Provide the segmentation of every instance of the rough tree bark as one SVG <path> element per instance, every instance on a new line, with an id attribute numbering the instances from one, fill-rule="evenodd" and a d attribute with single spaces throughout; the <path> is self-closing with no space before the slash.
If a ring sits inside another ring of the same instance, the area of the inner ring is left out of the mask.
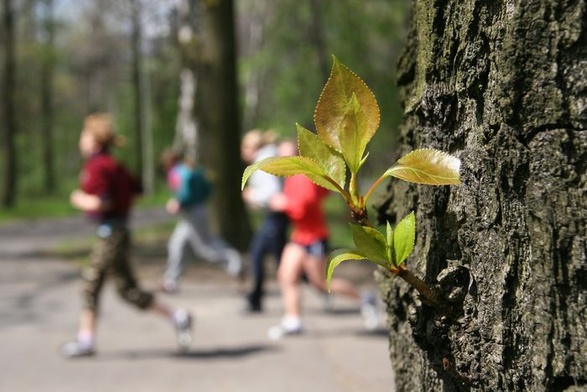
<path id="1" fill-rule="evenodd" d="M 587 196 L 587 6 L 584 0 L 538 0 L 490 2 L 479 0 L 414 0 L 412 29 L 405 52 L 399 64 L 399 83 L 404 93 L 405 116 L 401 131 L 403 154 L 414 148 L 433 147 L 455 154 L 462 159 L 461 187 L 439 187 L 414 186 L 397 180 L 390 183 L 387 196 L 376 205 L 380 219 L 398 220 L 414 208 L 417 216 L 417 244 L 407 264 L 430 283 L 439 285 L 453 308 L 441 310 L 425 306 L 405 283 L 380 272 L 377 277 L 387 306 L 391 360 L 396 373 L 397 391 L 587 391 L 587 264 L 586 260 Z"/>

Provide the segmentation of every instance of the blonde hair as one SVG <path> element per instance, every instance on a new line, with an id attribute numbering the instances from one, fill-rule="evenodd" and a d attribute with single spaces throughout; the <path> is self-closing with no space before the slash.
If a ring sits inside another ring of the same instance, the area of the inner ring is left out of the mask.
<path id="1" fill-rule="evenodd" d="M 121 147 L 125 144 L 126 140 L 124 137 L 115 133 L 112 122 L 112 117 L 107 113 L 94 113 L 86 117 L 84 121 L 84 128 L 82 132 L 86 132 L 92 135 L 98 144 L 104 147 Z"/>
<path id="2" fill-rule="evenodd" d="M 277 140 L 277 135 L 274 130 L 269 130 L 263 131 L 259 129 L 254 129 L 249 131 L 243 136 L 241 144 L 242 145 L 256 150 L 269 144 L 275 143 Z"/>

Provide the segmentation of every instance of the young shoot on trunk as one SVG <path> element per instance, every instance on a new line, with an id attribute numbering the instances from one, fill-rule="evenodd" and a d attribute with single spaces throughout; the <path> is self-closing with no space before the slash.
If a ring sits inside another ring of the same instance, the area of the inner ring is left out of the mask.
<path id="1" fill-rule="evenodd" d="M 314 113 L 316 134 L 297 124 L 297 131 L 299 155 L 294 157 L 271 157 L 245 168 L 242 179 L 242 188 L 255 170 L 262 170 L 271 174 L 284 177 L 303 174 L 318 185 L 340 194 L 348 205 L 353 222 L 351 226 L 355 248 L 337 250 L 331 254 L 327 268 L 327 284 L 329 285 L 335 268 L 343 261 L 354 260 L 365 260 L 374 263 L 398 276 L 414 287 L 429 306 L 439 306 L 438 293 L 410 271 L 404 263 L 412 251 L 415 243 L 416 221 L 414 211 L 403 218 L 394 229 L 387 223 L 385 233 L 381 233 L 369 221 L 366 205 L 374 191 L 388 176 L 419 184 L 439 186 L 460 184 L 460 159 L 443 152 L 429 148 L 415 150 L 399 159 L 376 180 L 364 195 L 360 194 L 357 186 L 359 170 L 368 158 L 367 145 L 379 127 L 380 115 L 378 104 L 372 92 L 357 75 L 333 57 L 333 66 L 328 80 L 321 94 Z"/>

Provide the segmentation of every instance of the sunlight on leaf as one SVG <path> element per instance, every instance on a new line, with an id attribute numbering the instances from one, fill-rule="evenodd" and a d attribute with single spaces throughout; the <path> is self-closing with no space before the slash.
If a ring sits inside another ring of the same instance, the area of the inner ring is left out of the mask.
<path id="1" fill-rule="evenodd" d="M 373 262 L 385 268 L 390 268 L 383 262 L 378 262 L 370 260 L 367 256 L 357 249 L 342 249 L 332 252 L 329 258 L 326 273 L 327 290 L 330 291 L 330 285 L 332 278 L 334 269 L 341 263 L 344 261 L 361 260 L 365 260 Z"/>
<path id="2" fill-rule="evenodd" d="M 304 157 L 296 156 L 294 157 L 273 157 L 265 159 L 247 167 L 243 174 L 241 186 L 243 190 L 247 181 L 254 171 L 258 170 L 262 170 L 270 174 L 283 177 L 287 177 L 300 174 L 306 175 L 312 181 L 318 185 L 336 192 L 340 192 L 333 183 L 328 180 L 328 176 L 324 171 L 314 160 Z"/>
<path id="3" fill-rule="evenodd" d="M 393 264 L 393 235 L 393 231 L 390 223 L 387 220 L 386 227 L 386 253 L 387 259 L 391 261 Z"/>
<path id="4" fill-rule="evenodd" d="M 367 144 L 376 132 L 379 126 L 380 118 L 379 106 L 374 95 L 364 82 L 354 73 L 333 56 L 333 66 L 328 80 L 320 96 L 314 116 L 318 137 L 331 147 L 343 154 L 351 170 L 356 173 L 360 166 Z"/>
<path id="5" fill-rule="evenodd" d="M 346 181 L 346 166 L 342 155 L 327 145 L 313 133 L 296 123 L 298 132 L 298 146 L 300 155 L 314 160 L 324 171 L 332 179 L 343 189 Z"/>
<path id="6" fill-rule="evenodd" d="M 355 248 L 339 250 L 331 254 L 326 267 L 326 281 L 328 292 L 331 288 L 334 270 L 341 262 L 353 260 L 365 260 L 376 264 L 408 282 L 431 304 L 438 304 L 436 292 L 402 265 L 413 251 L 415 244 L 416 218 L 413 211 L 397 224 L 394 230 L 388 221 L 385 233 L 378 231 L 369 221 L 366 202 L 387 177 L 394 177 L 414 183 L 430 185 L 460 185 L 460 160 L 456 157 L 435 149 L 421 149 L 413 151 L 400 159 L 381 176 L 374 181 L 365 194 L 360 194 L 358 172 L 369 156 L 367 146 L 379 127 L 380 117 L 379 107 L 374 95 L 362 80 L 333 56 L 333 65 L 328 79 L 322 91 L 314 112 L 316 134 L 296 123 L 299 156 L 269 158 L 247 167 L 243 174 L 241 188 L 245 187 L 247 181 L 255 170 L 262 170 L 273 175 L 282 176 L 304 175 L 318 185 L 341 194 L 349 208 L 350 218 L 358 224 L 350 224 Z"/>
<path id="7" fill-rule="evenodd" d="M 241 181 L 241 190 L 243 190 L 244 189 L 247 182 L 250 177 L 255 171 L 260 169 L 265 165 L 266 165 L 275 160 L 280 159 L 277 157 L 271 157 L 255 163 L 246 167 L 243 173 L 243 175 Z"/>
<path id="8" fill-rule="evenodd" d="M 394 254 L 393 261 L 396 267 L 399 267 L 407 258 L 413 250 L 415 242 L 415 237 L 416 221 L 414 212 L 412 212 L 399 222 L 394 231 L 393 236 L 393 250 Z"/>
<path id="9" fill-rule="evenodd" d="M 386 247 L 386 241 L 383 235 L 377 230 L 371 227 L 351 224 L 351 228 L 354 242 L 356 247 L 362 254 L 366 255 L 368 259 L 374 262 L 382 261 L 383 262 L 388 262 Z"/>
<path id="10" fill-rule="evenodd" d="M 398 162 L 384 173 L 384 177 L 392 176 L 407 181 L 420 184 L 433 185 L 456 185 L 460 184 L 460 178 L 459 174 L 460 166 L 460 160 L 453 156 L 438 150 L 432 149 L 419 149 L 411 152 L 397 161 Z"/>

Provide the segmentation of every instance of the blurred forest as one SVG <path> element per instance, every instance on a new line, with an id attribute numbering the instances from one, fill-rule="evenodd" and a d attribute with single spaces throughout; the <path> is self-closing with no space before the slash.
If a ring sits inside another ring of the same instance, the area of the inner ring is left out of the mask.
<path id="1" fill-rule="evenodd" d="M 166 146 L 189 143 L 189 138 L 180 132 L 180 102 L 186 102 L 198 121 L 198 112 L 188 105 L 196 96 L 193 90 L 182 90 L 186 68 L 197 73 L 203 68 L 189 65 L 199 55 L 198 46 L 211 36 L 199 33 L 205 22 L 208 1 L 180 0 L 2 0 L 0 27 L 0 173 L 1 209 L 7 210 L 19 204 L 45 198 L 64 198 L 75 187 L 81 162 L 76 146 L 83 117 L 92 111 L 107 111 L 113 113 L 118 131 L 128 139 L 128 146 L 117 154 L 134 170 L 142 174 L 147 190 L 155 193 L 164 186 L 157 162 L 160 153 Z M 364 79 L 374 92 L 381 107 L 382 121 L 380 131 L 371 145 L 371 167 L 364 169 L 382 171 L 393 160 L 395 131 L 401 115 L 394 78 L 396 65 L 404 42 L 409 8 L 409 0 L 343 0 L 331 1 L 309 0 L 223 0 L 215 3 L 229 3 L 234 16 L 224 20 L 233 21 L 236 52 L 237 96 L 238 109 L 236 137 L 251 128 L 270 128 L 285 136 L 294 136 L 296 121 L 313 130 L 313 111 L 335 55 Z M 231 167 L 241 167 L 240 158 L 233 148 L 222 159 L 234 163 Z M 206 140 L 217 139 L 216 144 L 225 145 L 228 133 L 210 132 Z"/>

